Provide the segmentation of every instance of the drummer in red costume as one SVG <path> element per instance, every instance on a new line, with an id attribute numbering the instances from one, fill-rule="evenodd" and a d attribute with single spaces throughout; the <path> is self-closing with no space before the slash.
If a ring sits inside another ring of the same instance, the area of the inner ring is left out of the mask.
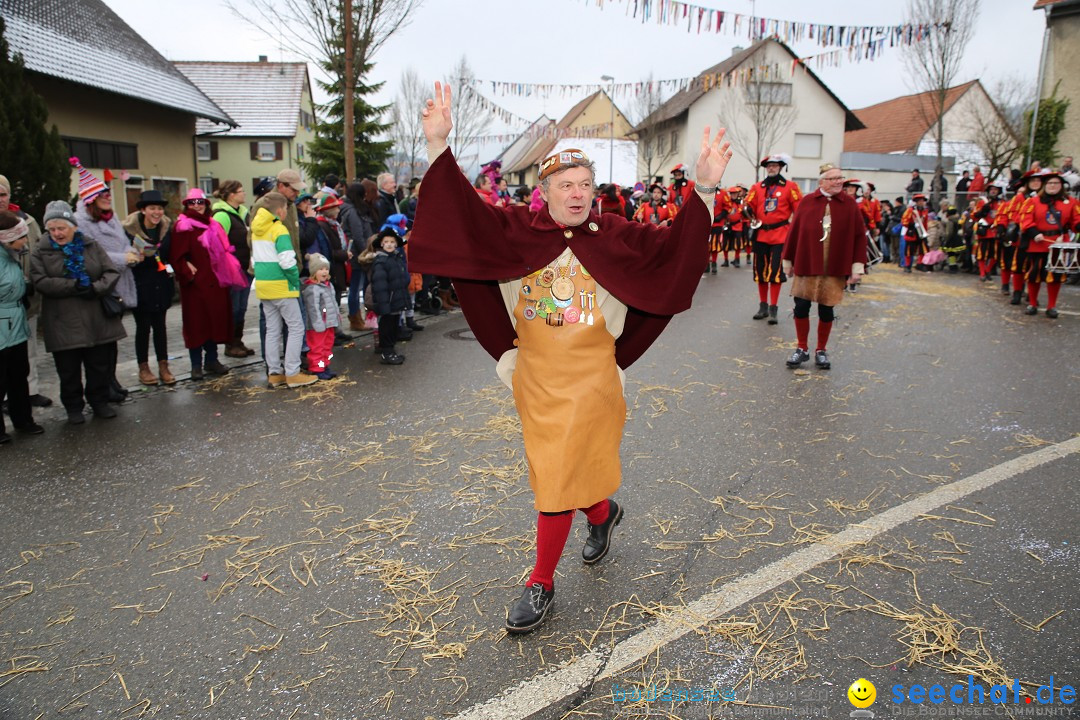
<path id="1" fill-rule="evenodd" d="M 668 202 L 673 203 L 677 208 L 681 208 L 689 199 L 693 192 L 695 186 L 695 182 L 686 178 L 685 168 L 684 164 L 680 163 L 670 170 L 673 180 L 668 189 Z"/>
<path id="2" fill-rule="evenodd" d="M 729 193 L 723 189 L 717 189 L 715 196 L 713 211 L 713 222 L 709 242 L 709 261 L 703 274 L 717 274 L 717 264 L 719 253 L 723 252 L 723 267 L 729 267 L 728 252 L 724 245 L 724 235 L 727 222 L 728 211 L 732 203 Z"/>
<path id="3" fill-rule="evenodd" d="M 1028 287 L 1028 305 L 1025 311 L 1027 315 L 1035 315 L 1038 311 L 1038 296 L 1042 282 L 1047 284 L 1048 295 L 1046 317 L 1058 318 L 1056 307 L 1058 295 L 1066 274 L 1048 270 L 1047 266 L 1052 244 L 1071 242 L 1070 234 L 1080 232 L 1080 213 L 1077 209 L 1077 202 L 1064 192 L 1064 184 L 1059 172 L 1047 169 L 1039 172 L 1043 182 L 1042 191 L 1026 201 L 1020 213 L 1020 226 L 1022 242 L 1027 244 L 1025 266 L 1025 274 Z"/>
<path id="4" fill-rule="evenodd" d="M 634 215 L 633 219 L 639 222 L 662 226 L 670 226 L 677 213 L 677 209 L 674 204 L 666 201 L 665 189 L 660 184 L 654 184 L 651 188 L 651 200 L 639 206 Z"/>
<path id="5" fill-rule="evenodd" d="M 905 235 L 905 263 L 904 272 L 911 273 L 913 268 L 928 251 L 927 240 L 927 231 L 929 220 L 929 210 L 927 206 L 927 197 L 921 193 L 916 193 L 911 197 L 914 204 L 908 207 L 903 214 L 901 222 Z"/>
<path id="6" fill-rule="evenodd" d="M 728 251 L 732 252 L 734 256 L 731 265 L 736 268 L 741 267 L 740 256 L 744 245 L 745 233 L 744 199 L 746 194 L 746 187 L 738 183 L 726 190 L 728 199 L 723 237 L 722 250 L 724 254 L 724 266 L 728 266 Z"/>
<path id="7" fill-rule="evenodd" d="M 1009 243 L 1009 248 L 1005 249 L 1007 254 L 1003 257 L 1002 274 L 1004 279 L 1006 268 L 1005 262 L 1008 262 L 1007 268 L 1011 278 L 1012 292 L 1010 305 L 1021 305 L 1025 287 L 1025 276 L 1024 269 L 1027 255 L 1025 245 L 1021 240 L 1020 223 L 1021 213 L 1028 198 L 1036 196 L 1041 191 L 1043 180 L 1040 172 L 1030 170 L 1021 177 L 1019 188 L 1014 197 L 1002 245 Z"/>
<path id="8" fill-rule="evenodd" d="M 857 178 L 847 178 L 843 184 L 843 191 L 850 197 L 855 200 L 857 208 L 864 219 L 864 225 L 866 222 L 866 193 L 864 189 L 864 183 Z M 861 274 L 855 275 L 848 282 L 847 289 L 851 292 L 856 292 L 861 279 Z"/>
<path id="9" fill-rule="evenodd" d="M 508 611 L 505 628 L 512 633 L 526 633 L 541 625 L 553 604 L 555 571 L 577 509 L 583 509 L 588 522 L 588 536 L 581 557 L 589 565 L 607 556 L 614 528 L 624 516 L 624 508 L 610 497 L 621 484 L 619 449 L 626 412 L 620 368 L 627 368 L 654 342 L 674 314 L 689 308 L 706 255 L 705 239 L 711 223 L 712 196 L 732 155 L 722 129 L 712 141 L 706 127 L 695 169 L 700 184 L 685 201 L 670 228 L 628 221 L 614 213 L 597 216 L 590 204 L 595 183 L 593 164 L 581 150 L 565 149 L 540 163 L 540 187 L 546 203 L 537 213 L 522 205 L 496 209 L 480 200 L 460 172 L 446 141 L 452 128 L 450 87 L 435 83 L 435 100 L 428 99 L 422 114 L 431 165 L 426 174 L 410 243 L 410 271 L 452 277 L 465 316 L 480 345 L 498 361 L 496 372 L 512 390 L 521 423 L 537 517 L 536 562 L 520 600 Z"/>
<path id="10" fill-rule="evenodd" d="M 789 224 L 802 195 L 795 183 L 787 180 L 779 173 L 789 162 L 786 155 L 776 154 L 765 157 L 760 164 L 767 170 L 767 177 L 751 187 L 746 200 L 746 208 L 749 215 L 762 224 L 756 230 L 753 242 L 754 252 L 754 281 L 758 283 L 759 299 L 759 308 L 753 319 L 769 318 L 769 324 L 777 324 L 777 306 L 781 284 L 787 280 L 781 266 L 781 254 L 789 229 Z"/>
<path id="11" fill-rule="evenodd" d="M 809 360 L 808 343 L 810 307 L 814 301 L 818 304 L 818 323 L 817 342 L 814 356 L 816 367 L 828 370 L 831 366 L 826 348 L 834 318 L 833 308 L 843 300 L 845 284 L 858 281 L 865 268 L 867 238 L 862 214 L 853 196 L 845 191 L 843 172 L 829 162 L 820 167 L 819 188 L 805 197 L 796 210 L 782 254 L 785 272 L 792 275 L 791 293 L 795 302 L 794 314 L 797 337 L 797 348 L 787 362 L 788 368 L 797 368 Z"/>
<path id="12" fill-rule="evenodd" d="M 1002 190 L 1001 186 L 995 183 L 987 188 L 987 197 L 977 199 L 973 218 L 976 223 L 975 228 L 975 257 L 978 263 L 980 280 L 985 281 L 990 281 L 996 264 L 998 252 L 996 230 L 994 226 L 997 213 L 1002 204 L 1001 194 Z"/>

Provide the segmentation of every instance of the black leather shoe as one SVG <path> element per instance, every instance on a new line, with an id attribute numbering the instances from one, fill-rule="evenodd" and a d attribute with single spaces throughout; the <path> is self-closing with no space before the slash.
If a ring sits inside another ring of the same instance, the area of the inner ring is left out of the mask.
<path id="1" fill-rule="evenodd" d="M 0 445 L 10 443 L 12 439 L 6 432 L 0 431 Z"/>
<path id="2" fill-rule="evenodd" d="M 759 309 L 757 313 L 753 315 L 753 319 L 757 320 L 766 318 L 769 314 L 769 307 L 767 303 L 761 302 L 763 303 L 759 303 Z"/>
<path id="3" fill-rule="evenodd" d="M 31 421 L 28 425 L 16 425 L 15 428 L 17 432 L 29 435 L 39 435 L 44 433 L 45 431 L 43 427 Z"/>
<path id="4" fill-rule="evenodd" d="M 1047 308 L 1045 313 L 1048 318 L 1055 319 L 1058 317 L 1058 311 L 1054 308 Z"/>
<path id="5" fill-rule="evenodd" d="M 67 420 L 68 424 L 77 425 L 85 424 L 85 416 L 81 410 L 69 410 L 67 413 Z"/>
<path id="6" fill-rule="evenodd" d="M 1038 311 L 1037 307 L 1034 305 L 1028 305 L 1025 311 L 1025 315 L 1036 315 Z"/>
<path id="7" fill-rule="evenodd" d="M 1020 305 L 1022 298 L 1022 291 L 1014 290 L 1011 297 L 1010 302 L 1011 305 Z"/>
<path id="8" fill-rule="evenodd" d="M 191 380 L 203 380 L 205 377 L 205 373 L 202 367 L 194 367 L 191 369 L 190 376 Z"/>
<path id="9" fill-rule="evenodd" d="M 825 350 L 815 350 L 815 364 L 818 369 L 831 369 L 831 364 Z"/>
<path id="10" fill-rule="evenodd" d="M 587 564 L 595 564 L 605 557 L 609 550 L 612 535 L 614 528 L 622 519 L 624 512 L 615 500 L 609 500 L 609 517 L 605 522 L 598 525 L 589 524 L 589 535 L 582 552 L 583 561 Z"/>
<path id="11" fill-rule="evenodd" d="M 542 623 L 553 604 L 554 588 L 546 591 L 541 583 L 535 583 L 526 587 L 521 597 L 508 612 L 505 623 L 505 628 L 508 633 L 515 634 L 522 634 L 530 632 Z"/>
<path id="12" fill-rule="evenodd" d="M 95 418 L 108 419 L 112 419 L 117 417 L 117 411 L 107 404 L 102 404 L 100 405 L 92 406 L 92 408 Z"/>
<path id="13" fill-rule="evenodd" d="M 415 320 L 415 318 L 406 318 L 406 326 L 413 331 L 423 331 L 424 327 L 418 324 Z"/>
<path id="14" fill-rule="evenodd" d="M 389 365 L 401 365 L 404 361 L 405 357 L 394 353 L 385 353 L 381 355 L 380 364 Z"/>
<path id="15" fill-rule="evenodd" d="M 1001 294 L 1005 295 L 1009 295 L 1010 293 L 1010 288 L 1011 288 L 1010 284 L 1002 284 L 1001 287 Z"/>
<path id="16" fill-rule="evenodd" d="M 769 305 L 768 308 L 768 324 L 773 325 L 778 324 L 778 305 Z"/>
<path id="17" fill-rule="evenodd" d="M 51 406 L 54 401 L 40 394 L 30 395 L 30 402 L 32 407 L 43 408 Z"/>

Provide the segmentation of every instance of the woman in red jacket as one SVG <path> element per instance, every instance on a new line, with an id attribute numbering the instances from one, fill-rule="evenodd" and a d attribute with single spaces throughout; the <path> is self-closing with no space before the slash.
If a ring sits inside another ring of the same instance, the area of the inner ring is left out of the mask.
<path id="1" fill-rule="evenodd" d="M 1056 301 L 1066 274 L 1059 272 L 1051 272 L 1047 268 L 1051 244 L 1069 242 L 1069 233 L 1080 232 L 1080 214 L 1077 210 L 1077 203 L 1064 192 L 1064 185 L 1059 171 L 1043 170 L 1039 175 L 1043 180 L 1043 188 L 1039 194 L 1028 199 L 1020 213 L 1021 244 L 1027 245 L 1024 272 L 1028 287 L 1029 303 L 1025 311 L 1027 315 L 1036 315 L 1038 310 L 1038 296 L 1041 284 L 1046 282 L 1048 292 L 1047 317 L 1057 318 Z"/>

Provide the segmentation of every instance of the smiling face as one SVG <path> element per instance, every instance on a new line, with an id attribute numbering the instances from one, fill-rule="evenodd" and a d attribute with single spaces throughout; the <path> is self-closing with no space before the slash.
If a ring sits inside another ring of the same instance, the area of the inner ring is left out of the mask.
<path id="1" fill-rule="evenodd" d="M 157 226 L 162 220 L 165 210 L 163 206 L 154 204 L 145 206 L 141 211 L 148 226 L 153 227 Z"/>
<path id="2" fill-rule="evenodd" d="M 550 214 L 555 221 L 566 226 L 576 226 L 582 224 L 589 214 L 594 187 L 593 175 L 589 169 L 584 167 L 574 167 L 554 174 L 550 179 L 549 187 L 542 189 L 542 196 L 548 205 Z"/>
<path id="3" fill-rule="evenodd" d="M 848 689 L 848 698 L 852 705 L 860 709 L 864 709 L 872 705 L 876 698 L 876 689 L 874 685 L 864 678 L 860 678 L 851 685 Z"/>
<path id="4" fill-rule="evenodd" d="M 389 236 L 387 236 L 382 238 L 380 245 L 383 251 L 388 254 L 392 254 L 396 251 L 398 244 L 396 239 Z"/>

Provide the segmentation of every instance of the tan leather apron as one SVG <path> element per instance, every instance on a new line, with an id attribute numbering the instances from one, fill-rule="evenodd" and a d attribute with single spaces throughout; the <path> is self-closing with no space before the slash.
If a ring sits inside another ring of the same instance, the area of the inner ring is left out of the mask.
<path id="1" fill-rule="evenodd" d="M 607 329 L 596 298 L 596 282 L 577 265 L 577 272 L 569 276 L 569 264 L 549 268 L 524 279 L 514 313 L 518 338 L 518 351 L 513 379 L 513 392 L 522 427 L 536 509 L 547 513 L 589 507 L 614 493 L 621 481 L 619 449 L 625 421 L 626 407 L 615 359 L 614 338 Z M 566 307 L 566 283 L 554 288 L 564 299 L 553 298 L 552 283 L 560 278 L 573 282 L 573 291 Z"/>

